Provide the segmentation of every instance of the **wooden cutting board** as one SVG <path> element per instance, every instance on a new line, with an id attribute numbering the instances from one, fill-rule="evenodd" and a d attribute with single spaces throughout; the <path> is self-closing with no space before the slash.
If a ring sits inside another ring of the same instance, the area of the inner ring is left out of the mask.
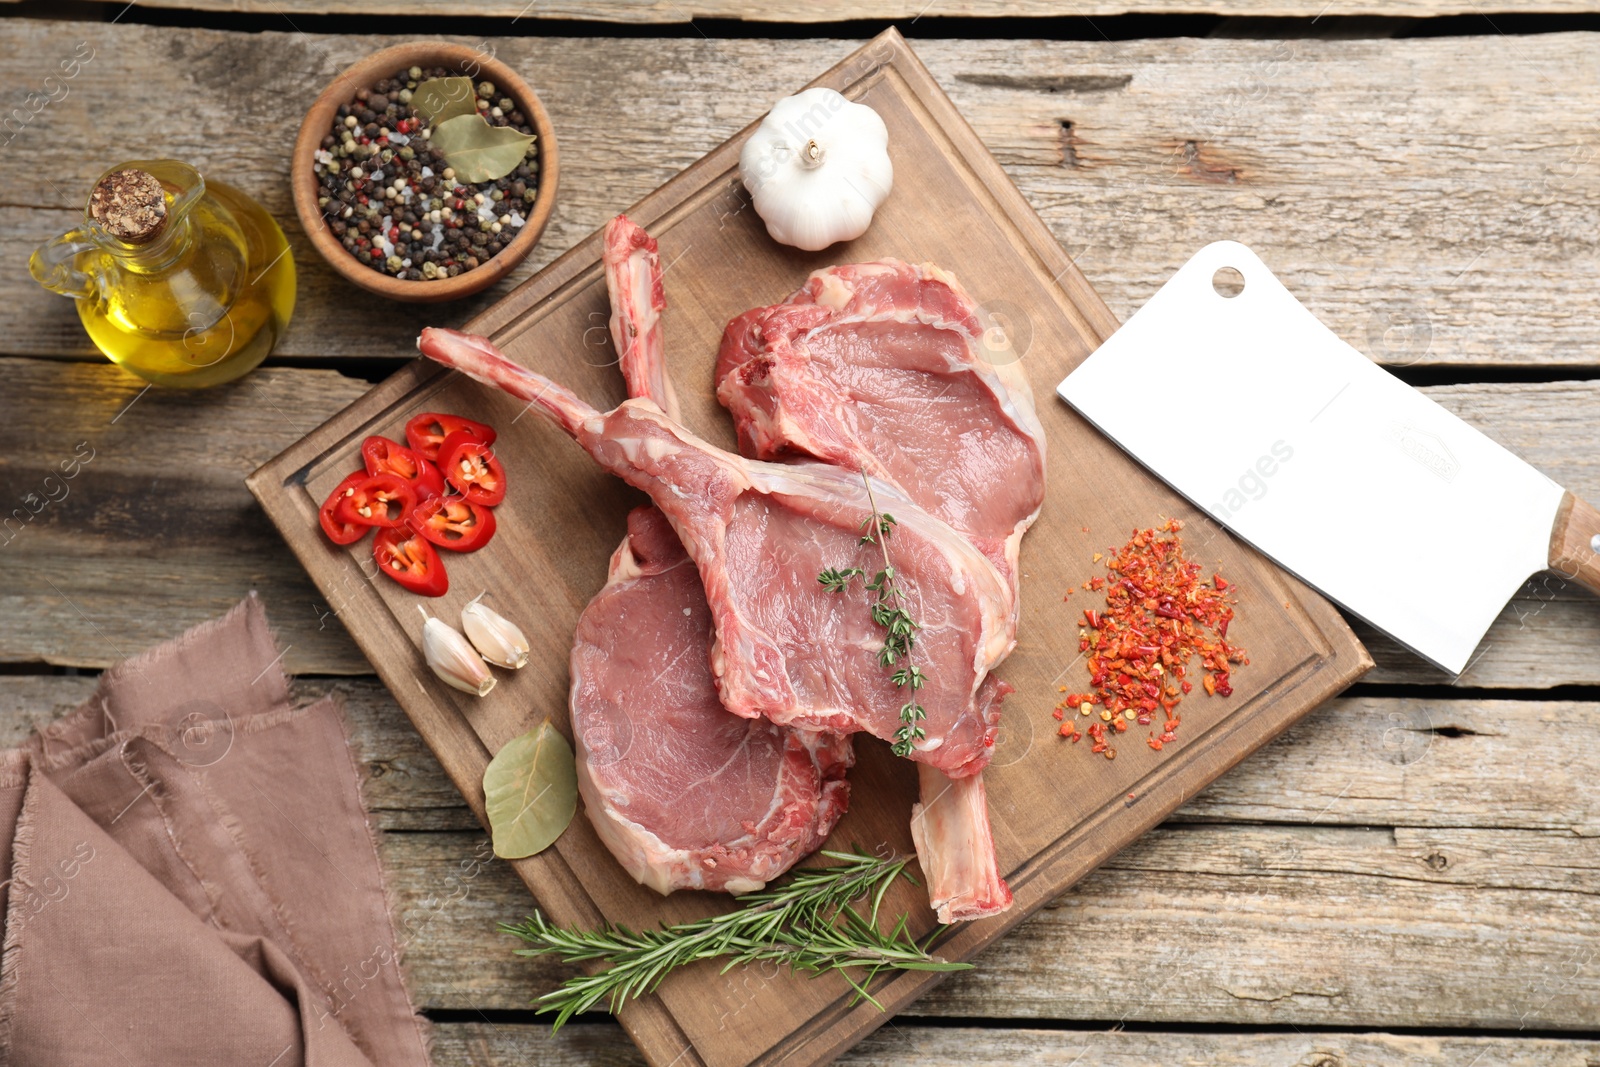
<path id="1" fill-rule="evenodd" d="M 947 931 L 939 951 L 967 960 L 1161 819 L 1228 768 L 1360 675 L 1371 661 L 1330 605 L 1213 526 L 1055 398 L 1054 385 L 1117 327 L 1113 317 L 898 34 L 890 29 L 815 81 L 873 106 L 887 122 L 897 183 L 866 236 L 817 255 L 777 246 L 767 237 L 738 181 L 737 158 L 748 128 L 627 211 L 659 239 L 669 306 L 664 318 L 667 356 L 691 430 L 733 448 L 727 415 L 713 399 L 711 375 L 721 330 L 735 313 L 783 299 L 813 268 L 886 256 L 932 261 L 952 270 L 1005 327 L 1029 374 L 1048 439 L 1048 488 L 1043 514 L 1022 545 L 1023 610 L 1018 647 L 998 673 L 1015 686 L 987 782 L 999 859 L 1016 897 L 1007 915 Z M 502 744 L 549 716 L 566 729 L 569 649 L 577 615 L 602 584 L 628 510 L 644 498 L 599 470 L 574 444 L 509 398 L 418 359 L 252 475 L 248 484 L 481 820 L 483 769 Z M 491 547 L 447 559 L 451 592 L 426 606 L 449 620 L 482 589 L 529 634 L 533 662 L 479 701 L 439 685 L 420 660 L 418 598 L 373 575 L 369 541 L 341 550 L 318 531 L 317 506 L 338 480 L 359 466 L 358 445 L 368 433 L 399 438 L 409 416 L 429 409 L 465 414 L 497 425 L 510 488 Z M 1131 730 L 1114 763 L 1055 737 L 1058 686 L 1087 689 L 1076 621 L 1090 594 L 1063 595 L 1099 570 L 1090 557 L 1168 515 L 1187 520 L 1190 553 L 1237 583 L 1240 608 L 1230 635 L 1250 651 L 1230 699 L 1193 697 L 1182 705 L 1181 741 L 1156 754 Z M 722 975 L 702 964 L 670 977 L 655 995 L 628 1006 L 621 1021 L 653 1065 L 821 1064 L 835 1057 L 890 1017 L 869 1005 L 847 1006 L 847 986 L 835 976 L 813 980 L 754 968 Z M 625 398 L 606 329 L 608 306 L 596 233 L 470 324 L 511 355 L 606 408 Z M 638 927 L 726 911 L 728 897 L 683 892 L 665 899 L 632 883 L 580 815 L 553 849 L 513 865 L 548 915 L 566 925 L 610 920 Z M 916 796 L 915 770 L 872 739 L 860 739 L 850 809 L 829 844 L 910 851 L 909 810 Z M 881 978 L 873 992 L 891 1014 L 925 992 L 940 976 L 906 971 Z M 922 933 L 935 927 L 921 891 L 907 884 L 890 901 Z M 1223 388 L 1196 403 L 1215 417 L 1250 417 L 1228 409 Z M 1188 412 L 1151 412 L 1205 445 Z"/>

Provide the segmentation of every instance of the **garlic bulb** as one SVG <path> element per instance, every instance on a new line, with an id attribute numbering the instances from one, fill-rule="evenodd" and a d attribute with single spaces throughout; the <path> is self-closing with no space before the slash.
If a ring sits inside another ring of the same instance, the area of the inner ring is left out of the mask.
<path id="1" fill-rule="evenodd" d="M 428 617 L 423 631 L 422 642 L 425 659 L 429 666 L 442 681 L 455 688 L 482 697 L 494 688 L 496 681 L 480 655 L 460 632 L 436 617 Z"/>
<path id="2" fill-rule="evenodd" d="M 849 101 L 834 89 L 812 88 L 777 102 L 745 145 L 740 158 L 741 178 L 773 240 L 812 252 L 862 235 L 870 224 L 874 213 L 892 189 L 893 169 L 887 150 L 888 134 L 882 118 L 869 106 Z"/>
<path id="3" fill-rule="evenodd" d="M 480 603 L 477 597 L 462 609 L 462 628 L 479 653 L 490 663 L 508 669 L 519 669 L 528 662 L 530 646 L 524 634 L 516 625 Z"/>

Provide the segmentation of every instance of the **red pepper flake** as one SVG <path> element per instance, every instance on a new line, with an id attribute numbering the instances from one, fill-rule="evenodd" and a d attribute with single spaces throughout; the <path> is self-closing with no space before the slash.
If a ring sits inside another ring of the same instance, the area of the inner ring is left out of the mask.
<path id="1" fill-rule="evenodd" d="M 1180 720 L 1174 709 L 1195 687 L 1186 677 L 1192 660 L 1200 659 L 1201 683 L 1207 695 L 1226 697 L 1233 693 L 1230 676 L 1233 666 L 1249 663 L 1243 649 L 1227 642 L 1227 629 L 1234 616 L 1233 586 L 1218 573 L 1205 582 L 1200 564 L 1186 560 L 1180 535 L 1182 522 L 1172 519 L 1160 526 L 1133 531 L 1124 547 L 1094 556 L 1097 562 L 1103 559 L 1108 575 L 1091 577 L 1082 587 L 1105 594 L 1105 609 L 1083 609 L 1079 648 L 1088 654 L 1085 664 L 1094 692 L 1070 695 L 1056 705 L 1057 719 L 1063 719 L 1062 737 L 1078 732 L 1066 710 L 1102 706 L 1101 721 L 1090 722 L 1087 731 L 1095 743 L 1092 751 L 1112 759 L 1116 751 L 1105 738 L 1126 732 L 1132 721 L 1148 727 L 1159 709 L 1165 716 L 1162 734 L 1149 736 L 1147 744 L 1155 752 L 1174 741 Z"/>

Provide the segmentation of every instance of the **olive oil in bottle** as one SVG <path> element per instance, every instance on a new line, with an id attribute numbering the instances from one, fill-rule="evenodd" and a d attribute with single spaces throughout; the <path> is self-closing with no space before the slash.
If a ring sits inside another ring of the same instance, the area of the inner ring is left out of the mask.
<path id="1" fill-rule="evenodd" d="M 295 300 L 295 269 L 281 228 L 261 206 L 237 190 L 218 181 L 206 181 L 192 167 L 173 161 L 134 161 L 104 173 L 90 195 L 83 225 L 37 248 L 29 264 L 34 278 L 45 287 L 76 299 L 80 318 L 93 342 L 112 361 L 152 383 L 165 386 L 202 387 L 233 380 L 259 365 L 271 351 L 290 320 Z"/>

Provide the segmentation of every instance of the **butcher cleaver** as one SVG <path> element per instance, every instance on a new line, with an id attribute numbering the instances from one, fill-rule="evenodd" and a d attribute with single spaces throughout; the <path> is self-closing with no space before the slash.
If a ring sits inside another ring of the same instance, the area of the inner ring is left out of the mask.
<path id="1" fill-rule="evenodd" d="M 1600 593 L 1600 512 L 1341 341 L 1295 298 L 1246 246 L 1220 241 L 1202 249 L 1058 387 L 1059 394 L 1083 416 L 1211 517 L 1348 610 L 1453 674 L 1463 672 L 1489 626 L 1531 574 L 1546 568 Z M 1233 278 L 1233 289 L 1213 280 Z"/>

